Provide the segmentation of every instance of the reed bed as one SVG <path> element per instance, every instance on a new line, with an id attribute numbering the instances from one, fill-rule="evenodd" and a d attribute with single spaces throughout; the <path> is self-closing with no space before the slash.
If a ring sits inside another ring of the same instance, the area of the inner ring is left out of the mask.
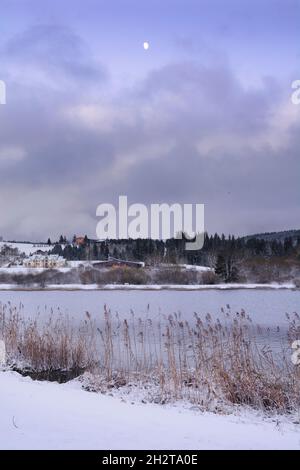
<path id="1" fill-rule="evenodd" d="M 4 340 L 6 348 L 7 358 L 7 364 L 18 369 L 31 370 L 37 372 L 63 370 L 80 370 L 90 366 L 95 355 L 93 348 L 93 344 L 95 335 L 93 322 L 87 319 L 76 326 L 68 316 L 59 313 L 55 314 L 51 310 L 47 317 L 43 317 L 41 314 L 33 319 L 28 318 L 24 316 L 23 305 L 14 306 L 10 303 L 5 304 L 0 304 L 0 339 Z"/>
<path id="2" fill-rule="evenodd" d="M 287 317 L 287 328 L 284 332 L 277 328 L 275 333 L 278 340 L 276 350 L 272 349 L 270 339 L 274 332 L 254 324 L 245 312 L 232 313 L 229 306 L 221 312 L 220 318 L 213 318 L 209 313 L 202 317 L 195 312 L 193 322 L 186 322 L 179 313 L 152 319 L 150 313 L 141 319 L 132 312 L 125 319 L 105 308 L 100 318 L 93 318 L 87 311 L 80 325 L 63 314 L 51 313 L 47 319 L 42 316 L 33 320 L 23 318 L 22 305 L 16 307 L 8 303 L 0 306 L 0 338 L 6 343 L 8 367 L 30 370 L 36 374 L 48 371 L 75 371 L 77 376 L 85 372 L 83 380 L 86 389 L 101 392 L 122 387 L 134 386 L 142 390 L 148 390 L 148 396 L 160 403 L 176 400 L 186 400 L 206 409 L 221 410 L 223 405 L 229 404 L 250 406 L 254 408 L 285 413 L 290 413 L 300 409 L 300 368 L 291 362 L 291 343 L 300 337 L 300 319 L 297 313 Z"/>

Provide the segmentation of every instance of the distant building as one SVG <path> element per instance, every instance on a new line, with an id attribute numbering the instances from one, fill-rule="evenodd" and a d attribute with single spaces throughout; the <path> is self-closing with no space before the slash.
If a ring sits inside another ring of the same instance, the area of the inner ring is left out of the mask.
<path id="1" fill-rule="evenodd" d="M 66 259 L 58 255 L 51 255 L 35 254 L 23 260 L 23 266 L 29 268 L 45 268 L 52 269 L 56 268 L 63 267 L 66 265 Z"/>

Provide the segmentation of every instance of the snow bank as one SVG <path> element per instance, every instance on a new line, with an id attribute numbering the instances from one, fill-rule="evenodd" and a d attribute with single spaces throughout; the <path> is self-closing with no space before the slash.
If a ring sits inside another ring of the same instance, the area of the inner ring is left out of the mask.
<path id="1" fill-rule="evenodd" d="M 180 406 L 166 406 L 150 404 L 134 404 L 121 402 L 118 398 L 83 391 L 77 381 L 62 385 L 54 383 L 34 382 L 28 378 L 24 378 L 13 372 L 0 372 L 0 449 L 7 449 L 222 449 L 300 449 L 300 437 L 297 426 L 285 421 L 266 420 L 253 414 L 244 413 L 239 416 L 225 416 L 185 409 Z"/>
<path id="2" fill-rule="evenodd" d="M 183 269 L 195 271 L 200 272 L 214 272 L 214 269 L 210 268 L 211 267 L 197 265 L 183 264 L 175 264 L 167 263 L 163 263 L 162 262 L 161 267 L 178 268 L 178 267 Z"/>
<path id="3" fill-rule="evenodd" d="M 190 291 L 213 290 L 228 290 L 251 289 L 263 290 L 276 289 L 274 290 L 283 289 L 296 289 L 294 283 L 285 283 L 281 284 L 275 283 L 270 284 L 226 284 L 204 285 L 185 285 L 167 284 L 163 285 L 151 284 L 142 285 L 130 284 L 108 284 L 104 285 L 90 284 L 49 284 L 44 287 L 43 290 L 59 290 L 63 291 L 76 290 L 142 290 L 147 290 L 151 291 L 156 290 L 167 290 Z M 0 284 L 0 290 L 39 290 L 42 288 L 38 285 L 32 285 L 28 287 L 14 284 Z M 38 269 L 32 270 L 37 273 Z M 65 268 L 67 272 L 69 268 Z"/>
<path id="4" fill-rule="evenodd" d="M 214 269 L 213 269 L 209 267 L 196 265 L 183 264 L 179 265 L 179 266 L 186 269 L 187 270 L 195 271 L 200 272 L 214 272 Z"/>
<path id="5" fill-rule="evenodd" d="M 124 290 L 128 289 L 135 290 L 194 290 L 220 290 L 243 289 L 294 289 L 295 287 L 294 283 L 286 283 L 280 284 L 276 283 L 266 284 L 225 284 L 203 285 L 197 285 L 187 284 L 189 285 L 171 284 L 159 285 L 155 284 L 139 285 L 126 284 L 122 285 L 110 284 L 98 288 L 101 289 L 109 289 Z"/>
<path id="6" fill-rule="evenodd" d="M 0 267 L 0 273 L 7 274 L 20 274 L 24 275 L 31 274 L 40 274 L 40 273 L 49 271 L 49 268 L 29 268 L 22 266 L 12 266 L 10 267 Z M 66 273 L 71 271 L 72 267 L 65 266 L 67 267 L 55 267 L 52 269 L 58 272 L 65 273 Z"/>

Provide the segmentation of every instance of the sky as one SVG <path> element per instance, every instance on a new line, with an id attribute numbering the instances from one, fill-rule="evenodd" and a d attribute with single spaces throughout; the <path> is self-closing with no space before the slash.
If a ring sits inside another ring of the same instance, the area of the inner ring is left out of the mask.
<path id="1" fill-rule="evenodd" d="M 205 228 L 209 233 L 244 234 L 300 228 L 300 107 L 291 103 L 292 82 L 300 78 L 300 0 L 109 0 L 0 0 L 0 79 L 6 83 L 6 104 L 0 106 L 0 233 L 5 239 L 34 240 L 54 239 L 61 233 L 71 236 L 75 233 L 96 237 L 96 207 L 102 203 L 117 204 L 119 195 L 127 195 L 130 203 L 205 203 Z M 145 41 L 149 42 L 149 50 L 142 48 Z"/>

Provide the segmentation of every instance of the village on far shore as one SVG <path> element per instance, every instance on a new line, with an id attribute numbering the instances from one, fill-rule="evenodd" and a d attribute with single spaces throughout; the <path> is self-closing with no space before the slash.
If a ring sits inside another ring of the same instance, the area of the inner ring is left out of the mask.
<path id="1" fill-rule="evenodd" d="M 89 259 L 87 260 L 68 260 L 63 256 L 59 254 L 52 254 L 51 251 L 59 245 L 62 250 L 68 243 L 65 238 L 53 245 L 50 240 L 46 243 L 15 242 L 5 241 L 0 237 L 0 249 L 3 255 L 7 255 L 6 263 L 0 265 L 1 268 L 11 268 L 22 267 L 28 269 L 48 269 L 71 268 L 87 265 L 93 265 L 96 267 L 103 267 L 124 266 L 140 268 L 145 266 L 144 262 L 126 260 L 118 259 L 108 255 L 106 260 Z M 72 247 L 77 248 L 84 246 L 87 241 L 97 243 L 97 240 L 90 240 L 83 236 L 74 236 L 71 243 Z"/>
<path id="2" fill-rule="evenodd" d="M 260 234 L 238 238 L 231 236 L 205 234 L 203 249 L 196 251 L 186 251 L 184 237 L 165 240 L 142 239 L 106 240 L 89 239 L 86 235 L 74 235 L 71 241 L 61 234 L 57 242 L 33 242 L 5 240 L 0 238 L 0 287 L 14 285 L 38 286 L 43 287 L 50 285 L 92 285 L 101 286 L 109 284 L 158 285 L 191 285 L 195 286 L 216 285 L 268 285 L 272 284 L 288 286 L 294 288 L 300 288 L 300 230 Z"/>

